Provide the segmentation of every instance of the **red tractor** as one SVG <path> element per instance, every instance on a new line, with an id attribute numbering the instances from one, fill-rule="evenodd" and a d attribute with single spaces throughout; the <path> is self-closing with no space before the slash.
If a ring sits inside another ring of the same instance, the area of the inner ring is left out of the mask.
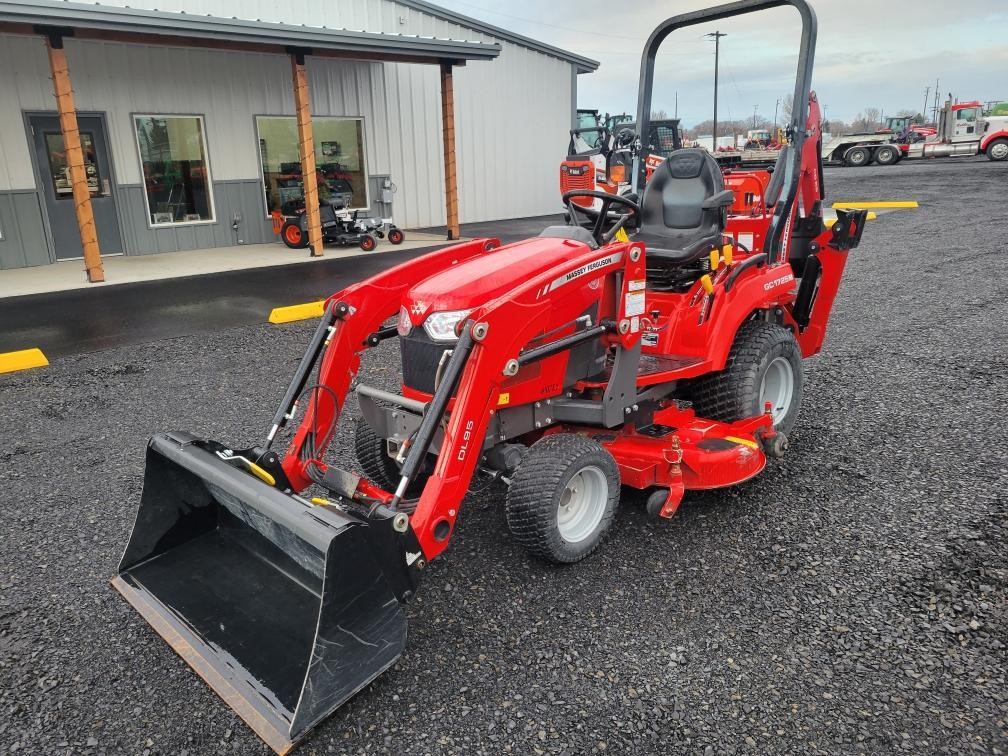
<path id="1" fill-rule="evenodd" d="M 810 85 L 816 31 L 815 16 L 804 0 L 743 0 L 721 7 L 669 19 L 656 29 L 645 47 L 637 122 L 647 134 L 655 53 L 671 30 L 779 5 L 795 6 L 803 21 L 801 49 L 791 135 L 775 170 L 723 174 L 711 156 L 699 149 L 676 150 L 654 172 L 637 201 L 607 192 L 576 190 L 565 193 L 571 223 L 546 228 L 538 237 L 503 246 L 495 239 L 476 239 L 428 254 L 334 293 L 261 444 L 243 449 L 182 433 L 161 434 L 150 439 L 141 509 L 113 585 L 273 749 L 285 753 L 309 729 L 397 661 L 406 644 L 405 604 L 414 594 L 429 562 L 447 549 L 474 477 L 493 477 L 507 486 L 506 517 L 513 538 L 537 557 L 564 565 L 582 560 L 598 547 L 620 505 L 621 486 L 644 492 L 652 515 L 671 518 L 687 491 L 734 486 L 763 472 L 770 460 L 786 454 L 804 390 L 803 359 L 819 352 L 849 250 L 859 243 L 866 213 L 844 213 L 829 227 L 823 225 L 819 109 Z M 395 339 L 403 361 L 398 391 L 357 382 L 362 352 Z M 342 469 L 324 457 L 352 389 L 362 410 L 356 435 L 357 471 Z M 286 423 L 300 419 L 284 449 L 274 449 Z M 646 168 L 638 159 L 633 180 L 643 187 Z M 578 202 L 599 200 L 598 210 Z"/>

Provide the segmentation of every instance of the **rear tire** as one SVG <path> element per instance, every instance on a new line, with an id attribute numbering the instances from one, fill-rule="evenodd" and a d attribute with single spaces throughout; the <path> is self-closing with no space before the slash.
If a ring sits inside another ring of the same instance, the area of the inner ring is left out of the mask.
<path id="1" fill-rule="evenodd" d="M 882 146 L 875 151 L 874 158 L 874 162 L 880 165 L 891 165 L 897 163 L 900 157 L 898 148 L 887 146 Z"/>
<path id="2" fill-rule="evenodd" d="M 999 162 L 1008 159 L 1008 138 L 999 138 L 992 141 L 987 147 L 985 151 L 989 160 Z"/>
<path id="3" fill-rule="evenodd" d="M 619 503 L 620 479 L 615 459 L 600 444 L 583 436 L 572 434 L 554 434 L 542 438 L 532 446 L 517 468 L 507 493 L 506 514 L 509 529 L 513 537 L 533 556 L 559 564 L 570 564 L 583 559 L 595 550 L 613 521 Z"/>
<path id="4" fill-rule="evenodd" d="M 365 234 L 360 238 L 359 247 L 364 251 L 371 251 L 375 249 L 377 245 L 377 240 L 372 234 Z"/>
<path id="5" fill-rule="evenodd" d="M 287 247 L 293 249 L 302 249 L 307 247 L 309 243 L 308 236 L 301 227 L 300 223 L 296 220 L 287 220 L 283 225 L 281 229 L 281 238 Z"/>
<path id="6" fill-rule="evenodd" d="M 704 376 L 693 383 L 691 394 L 694 408 L 699 416 L 724 422 L 733 422 L 764 413 L 764 401 L 771 401 L 775 429 L 789 435 L 796 423 L 803 393 L 803 374 L 801 354 L 793 333 L 787 328 L 760 320 L 743 323 L 736 335 L 724 370 Z"/>
<path id="7" fill-rule="evenodd" d="M 844 157 L 844 164 L 849 167 L 863 167 L 868 165 L 871 161 L 871 154 L 867 147 L 854 147 L 847 151 Z"/>
<path id="8" fill-rule="evenodd" d="M 388 240 L 391 244 L 396 245 L 401 244 L 404 240 L 404 233 L 400 229 L 396 228 L 391 228 L 388 233 Z"/>

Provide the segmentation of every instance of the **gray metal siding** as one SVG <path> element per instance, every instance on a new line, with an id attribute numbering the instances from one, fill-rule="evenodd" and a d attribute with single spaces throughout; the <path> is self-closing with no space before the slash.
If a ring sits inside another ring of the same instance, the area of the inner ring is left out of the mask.
<path id="1" fill-rule="evenodd" d="M 214 245 L 231 243 L 230 212 L 240 206 L 248 227 L 261 207 L 255 114 L 294 115 L 290 65 L 285 56 L 67 39 L 66 45 L 78 109 L 106 115 L 127 253 L 186 248 L 207 240 Z M 574 100 L 572 63 L 387 0 L 304 0 L 279 4 L 271 0 L 254 0 L 237 5 L 229 0 L 115 0 L 115 4 L 255 19 L 501 43 L 501 56 L 493 62 L 475 62 L 455 70 L 456 136 L 462 223 L 535 215 L 559 210 L 557 167 L 565 152 Z M 407 228 L 445 223 L 439 75 L 435 66 L 309 58 L 313 111 L 318 115 L 364 116 L 369 174 L 390 176 L 397 186 L 393 212 L 397 224 Z M 152 230 L 147 228 L 140 189 L 140 168 L 131 115 L 135 113 L 203 114 L 218 221 L 215 226 Z M 0 154 L 0 191 L 35 188 L 22 111 L 55 109 L 44 43 L 35 36 L 0 35 Z"/>
<path id="2" fill-rule="evenodd" d="M 0 241 L 0 270 L 40 265 L 52 262 L 47 245 L 38 194 L 33 189 L 20 191 L 0 191 L 0 232 L 3 237 Z"/>
<path id="3" fill-rule="evenodd" d="M 147 222 L 142 186 L 138 184 L 120 185 L 116 187 L 116 199 L 124 234 L 124 243 L 129 254 L 144 254 L 235 245 L 238 237 L 232 228 L 232 219 L 236 211 L 240 214 L 240 237 L 245 244 L 252 244 L 276 241 L 271 224 L 264 217 L 261 182 L 255 179 L 213 182 L 213 188 L 217 219 L 216 223 L 186 225 L 152 229 Z"/>

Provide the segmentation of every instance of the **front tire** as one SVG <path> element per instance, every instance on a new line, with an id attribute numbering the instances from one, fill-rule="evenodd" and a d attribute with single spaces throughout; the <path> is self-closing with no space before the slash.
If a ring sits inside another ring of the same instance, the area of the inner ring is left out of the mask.
<path id="1" fill-rule="evenodd" d="M 515 540 L 534 556 L 557 564 L 570 564 L 583 559 L 595 550 L 613 521 L 619 503 L 620 481 L 617 465 L 611 454 L 595 441 L 576 434 L 554 434 L 542 438 L 531 447 L 517 468 L 507 494 L 506 515 L 509 529 Z"/>
<path id="2" fill-rule="evenodd" d="M 377 240 L 372 234 L 365 234 L 360 238 L 359 245 L 360 249 L 364 251 L 373 251 L 377 245 Z"/>
<path id="3" fill-rule="evenodd" d="M 694 384 L 691 392 L 694 408 L 699 416 L 724 422 L 732 422 L 762 414 L 766 402 L 770 402 L 776 430 L 789 434 L 795 426 L 803 393 L 803 373 L 801 353 L 791 329 L 761 320 L 752 320 L 743 324 L 736 335 L 724 370 L 701 377 Z"/>
<path id="4" fill-rule="evenodd" d="M 281 238 L 287 247 L 293 249 L 302 249 L 307 247 L 309 243 L 308 235 L 303 230 L 298 220 L 287 220 L 283 225 L 281 229 Z"/>
<path id="5" fill-rule="evenodd" d="M 388 239 L 391 244 L 396 245 L 401 244 L 404 240 L 404 233 L 400 229 L 396 228 L 391 228 L 388 233 Z"/>
<path id="6" fill-rule="evenodd" d="M 992 141 L 987 147 L 985 151 L 989 160 L 999 162 L 1008 159 L 1008 138 L 999 138 Z"/>

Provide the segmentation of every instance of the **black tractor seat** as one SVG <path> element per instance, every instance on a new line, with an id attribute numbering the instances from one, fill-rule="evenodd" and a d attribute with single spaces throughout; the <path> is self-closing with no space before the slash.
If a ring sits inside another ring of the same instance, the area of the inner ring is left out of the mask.
<path id="1" fill-rule="evenodd" d="M 712 156 L 702 148 L 685 148 L 673 152 L 655 172 L 644 190 L 640 229 L 632 238 L 645 244 L 649 279 L 664 280 L 668 269 L 691 264 L 707 256 L 712 249 L 720 248 L 727 217 L 727 208 L 735 201 L 733 192 L 725 189 L 721 169 Z"/>

